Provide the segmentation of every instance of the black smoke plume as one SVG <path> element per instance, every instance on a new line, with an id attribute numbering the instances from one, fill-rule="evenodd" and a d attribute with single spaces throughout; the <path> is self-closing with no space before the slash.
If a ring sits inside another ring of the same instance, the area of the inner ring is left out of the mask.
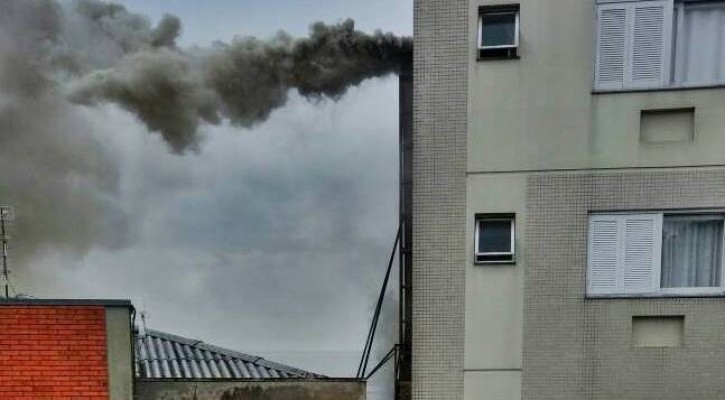
<path id="1" fill-rule="evenodd" d="M 176 43 L 183 27 L 178 18 L 168 15 L 154 25 L 145 16 L 130 12 L 120 5 L 93 0 L 62 2 L 54 0 L 1 0 L 0 5 L 0 203 L 17 204 L 18 216 L 12 232 L 23 240 L 13 245 L 18 264 L 41 248 L 67 248 L 81 253 L 96 245 L 121 248 L 129 243 L 134 219 L 120 204 L 119 162 L 98 133 L 104 130 L 93 110 L 102 103 L 113 103 L 134 114 L 152 132 L 159 133 L 175 153 L 199 149 L 200 134 L 205 124 L 218 124 L 225 120 L 244 128 L 263 122 L 277 108 L 285 104 L 289 91 L 296 91 L 314 101 L 322 98 L 337 99 L 348 89 L 366 79 L 397 72 L 402 61 L 412 55 L 412 40 L 378 32 L 371 35 L 355 30 L 351 19 L 334 25 L 313 24 L 308 38 L 294 38 L 282 32 L 267 41 L 244 36 L 205 48 L 183 49 Z"/>
<path id="2" fill-rule="evenodd" d="M 355 30 L 352 19 L 332 26 L 318 23 L 312 25 L 309 37 L 297 40 L 282 32 L 272 39 L 263 41 L 250 37 L 235 38 L 230 44 L 218 43 L 210 49 L 185 52 L 174 47 L 173 35 L 165 35 L 163 41 L 155 40 L 157 32 L 178 32 L 178 25 L 172 25 L 170 18 L 152 31 L 146 47 L 130 53 L 115 66 L 86 75 L 72 85 L 69 99 L 78 103 L 90 105 L 103 101 L 112 101 L 138 116 L 151 131 L 160 132 L 173 149 L 180 152 L 197 146 L 199 125 L 203 123 L 218 124 L 224 117 L 237 126 L 248 127 L 266 120 L 272 111 L 284 105 L 291 89 L 311 99 L 329 98 L 338 99 L 349 88 L 369 78 L 398 72 L 402 61 L 411 55 L 412 48 L 410 40 L 378 32 L 372 35 Z"/>

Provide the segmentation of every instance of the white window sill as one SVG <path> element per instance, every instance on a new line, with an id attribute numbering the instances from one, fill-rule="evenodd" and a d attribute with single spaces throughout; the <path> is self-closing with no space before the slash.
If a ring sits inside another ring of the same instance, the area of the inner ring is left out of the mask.
<path id="1" fill-rule="evenodd" d="M 587 294 L 586 299 L 629 299 L 662 298 L 696 298 L 711 297 L 715 298 L 720 297 L 725 297 L 725 289 L 721 288 L 687 288 L 683 289 L 664 289 L 656 292 L 644 293 L 612 294 Z"/>
<path id="2" fill-rule="evenodd" d="M 671 91 L 699 90 L 712 89 L 725 89 L 725 83 L 717 83 L 713 84 L 691 85 L 668 86 L 656 87 L 640 88 L 610 89 L 593 89 L 591 94 L 607 94 L 630 93 L 656 92 Z"/>

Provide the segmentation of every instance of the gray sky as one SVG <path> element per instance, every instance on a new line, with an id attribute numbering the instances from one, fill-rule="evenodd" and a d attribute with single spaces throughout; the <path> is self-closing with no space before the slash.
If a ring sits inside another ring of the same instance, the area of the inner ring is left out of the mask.
<path id="1" fill-rule="evenodd" d="M 81 297 L 130 298 L 138 309 L 150 313 L 149 326 L 332 375 L 352 374 L 363 343 L 397 225 L 397 78 L 391 77 L 368 80 L 337 101 L 311 101 L 295 95 L 265 123 L 247 130 L 226 125 L 201 127 L 204 138 L 198 154 L 172 155 L 157 134 L 151 134 L 131 115 L 110 104 L 81 110 L 96 129 L 92 133 L 118 169 L 117 186 L 108 200 L 135 218 L 123 245 L 96 246 L 80 251 L 47 246 L 15 277 L 18 290 L 41 297 Z M 182 45 L 202 45 L 240 35 L 269 36 L 281 28 L 297 36 L 305 34 L 310 23 L 318 20 L 333 23 L 349 17 L 356 20 L 358 29 L 371 31 L 377 28 L 406 35 L 412 32 L 412 0 L 324 1 L 127 0 L 120 3 L 157 21 L 165 12 L 179 16 L 183 23 Z M 388 315 L 388 334 L 394 329 L 394 315 Z"/>
<path id="2" fill-rule="evenodd" d="M 281 29 L 297 36 L 306 34 L 310 22 L 319 20 L 329 23 L 333 23 L 345 18 L 353 18 L 358 28 L 365 31 L 380 29 L 406 35 L 412 35 L 412 0 L 370 0 L 362 1 L 340 0 L 205 0 L 125 0 L 120 2 L 132 10 L 137 10 L 158 20 L 164 13 L 170 13 L 180 16 L 184 23 L 183 44 L 207 44 L 215 40 L 228 40 L 237 35 L 252 35 L 266 37 Z"/>

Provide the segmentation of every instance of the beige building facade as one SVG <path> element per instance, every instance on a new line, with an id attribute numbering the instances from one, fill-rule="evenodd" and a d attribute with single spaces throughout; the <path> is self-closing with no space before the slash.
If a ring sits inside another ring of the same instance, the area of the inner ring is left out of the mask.
<path id="1" fill-rule="evenodd" d="M 568 399 L 725 399 L 725 362 L 725 286 L 723 270 L 723 225 L 725 202 L 725 2 L 662 0 L 415 0 L 415 32 L 413 168 L 413 399 L 517 400 Z"/>

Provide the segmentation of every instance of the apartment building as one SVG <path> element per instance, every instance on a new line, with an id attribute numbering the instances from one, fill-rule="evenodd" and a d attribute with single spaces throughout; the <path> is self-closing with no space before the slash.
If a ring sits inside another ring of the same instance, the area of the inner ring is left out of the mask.
<path id="1" fill-rule="evenodd" d="M 412 395 L 414 399 L 525 400 L 724 399 L 725 393 L 725 281 L 723 277 L 723 226 L 725 218 L 725 1 L 651 0 L 415 0 L 415 36 L 413 130 L 413 306 Z"/>

